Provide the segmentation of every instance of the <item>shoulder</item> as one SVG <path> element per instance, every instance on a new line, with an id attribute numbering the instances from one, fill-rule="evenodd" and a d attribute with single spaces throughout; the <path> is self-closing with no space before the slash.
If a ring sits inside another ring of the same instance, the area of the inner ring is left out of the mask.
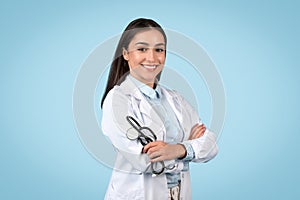
<path id="1" fill-rule="evenodd" d="M 140 93 L 138 89 L 129 79 L 125 79 L 120 85 L 115 85 L 108 93 L 104 101 L 103 108 L 105 105 L 112 106 L 126 105 L 129 104 L 132 100 L 131 96 L 132 97 L 140 97 Z"/>
<path id="2" fill-rule="evenodd" d="M 108 93 L 104 101 L 103 107 L 107 106 L 105 105 L 110 105 L 110 107 L 113 102 L 119 102 L 127 96 L 124 93 L 124 92 L 120 86 L 116 85 L 108 92 Z"/>
<path id="3" fill-rule="evenodd" d="M 114 96 L 123 96 L 130 95 L 135 90 L 134 86 L 128 78 L 126 78 L 120 85 L 116 85 L 108 92 L 107 97 L 108 99 L 113 97 Z"/>

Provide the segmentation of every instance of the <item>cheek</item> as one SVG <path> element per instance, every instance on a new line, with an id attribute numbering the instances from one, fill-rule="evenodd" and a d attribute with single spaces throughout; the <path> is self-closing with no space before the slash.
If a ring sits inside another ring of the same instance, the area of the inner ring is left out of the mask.
<path id="1" fill-rule="evenodd" d="M 166 59 L 165 55 L 161 55 L 163 56 L 159 56 L 158 58 L 161 64 L 164 64 L 165 63 L 165 59 Z"/>
<path id="2" fill-rule="evenodd" d="M 137 54 L 132 54 L 129 59 L 129 65 L 131 68 L 135 68 L 139 66 L 139 64 L 143 61 L 143 57 L 141 55 Z"/>

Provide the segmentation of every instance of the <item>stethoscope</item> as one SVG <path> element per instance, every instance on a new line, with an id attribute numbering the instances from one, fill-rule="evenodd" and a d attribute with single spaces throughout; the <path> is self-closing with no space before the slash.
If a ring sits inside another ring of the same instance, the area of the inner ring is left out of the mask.
<path id="1" fill-rule="evenodd" d="M 132 127 L 127 131 L 126 135 L 129 140 L 137 140 L 144 146 L 151 142 L 158 140 L 154 132 L 148 127 L 142 127 L 134 118 L 130 116 L 126 116 L 126 120 L 129 122 Z M 157 175 L 161 174 L 164 170 L 165 169 L 172 169 L 176 166 L 174 166 L 171 168 L 166 168 L 164 162 L 162 161 L 157 162 L 151 163 L 151 169 L 153 174 Z"/>
<path id="2" fill-rule="evenodd" d="M 126 116 L 127 121 L 128 121 L 133 128 L 129 129 L 126 134 L 128 139 L 132 140 L 136 140 L 140 141 L 143 146 L 144 146 L 151 142 L 156 141 L 157 138 L 153 131 L 148 127 L 141 127 L 139 123 L 132 117 L 130 116 Z"/>

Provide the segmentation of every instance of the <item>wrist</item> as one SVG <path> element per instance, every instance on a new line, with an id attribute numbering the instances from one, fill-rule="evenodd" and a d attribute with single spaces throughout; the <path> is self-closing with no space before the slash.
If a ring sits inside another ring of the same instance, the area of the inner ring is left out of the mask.
<path id="1" fill-rule="evenodd" d="M 177 144 L 179 150 L 178 155 L 178 159 L 182 159 L 186 157 L 187 153 L 187 151 L 184 145 L 182 144 Z"/>

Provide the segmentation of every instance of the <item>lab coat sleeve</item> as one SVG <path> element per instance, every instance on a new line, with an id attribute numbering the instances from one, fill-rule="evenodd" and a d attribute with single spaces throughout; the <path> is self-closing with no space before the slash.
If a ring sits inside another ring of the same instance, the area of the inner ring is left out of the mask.
<path id="1" fill-rule="evenodd" d="M 203 136 L 199 138 L 191 140 L 187 140 L 183 142 L 186 144 L 190 144 L 192 147 L 194 151 L 194 158 L 190 161 L 195 162 L 207 162 L 212 159 L 217 155 L 218 151 L 218 147 L 216 142 L 217 138 L 215 134 L 207 128 Z M 190 135 L 190 131 L 192 128 L 196 123 L 201 124 L 202 124 L 202 122 L 198 114 L 194 108 L 180 95 L 177 93 L 181 101 L 182 108 L 184 108 L 187 114 L 184 116 L 188 118 L 183 121 L 188 121 L 187 132 L 184 134 Z"/>
<path id="2" fill-rule="evenodd" d="M 150 160 L 148 154 L 141 154 L 143 146 L 135 140 L 129 140 L 126 135 L 127 130 L 133 127 L 126 121 L 126 116 L 131 116 L 135 117 L 135 112 L 132 108 L 130 98 L 126 96 L 119 91 L 114 89 L 112 89 L 108 94 L 105 99 L 103 106 L 102 121 L 102 128 L 104 135 L 106 135 L 116 150 L 118 154 L 120 154 L 128 161 L 125 163 L 119 164 L 118 168 L 123 168 L 120 170 L 131 171 L 132 168 L 142 173 L 152 173 Z M 175 160 L 171 161 L 166 161 L 165 166 L 175 164 Z M 180 167 L 182 165 L 176 165 L 176 168 Z"/>
<path id="3" fill-rule="evenodd" d="M 203 136 L 199 138 L 193 140 L 189 140 L 194 150 L 195 156 L 193 160 L 191 161 L 196 162 L 207 162 L 212 159 L 216 156 L 218 152 L 218 148 L 216 142 L 216 137 L 214 133 L 207 129 Z"/>

